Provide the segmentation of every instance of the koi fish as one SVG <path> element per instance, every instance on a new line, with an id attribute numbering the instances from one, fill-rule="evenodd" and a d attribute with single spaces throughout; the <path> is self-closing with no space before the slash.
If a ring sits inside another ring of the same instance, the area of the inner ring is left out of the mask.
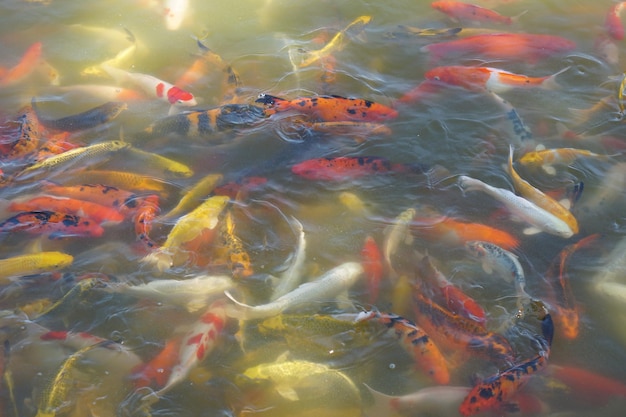
<path id="1" fill-rule="evenodd" d="M 435 1 L 431 3 L 431 7 L 447 15 L 456 21 L 475 21 L 491 23 L 495 23 L 507 25 L 510 25 L 514 22 L 512 17 L 505 16 L 493 10 L 475 5 L 456 1 Z"/>
<path id="2" fill-rule="evenodd" d="M 516 139 L 518 143 L 522 143 L 533 138 L 531 129 L 526 125 L 516 109 L 512 104 L 492 91 L 487 90 L 487 94 L 493 98 L 496 103 L 505 112 L 504 115 L 507 120 L 511 125 L 512 136 Z"/>
<path id="3" fill-rule="evenodd" d="M 326 181 L 348 181 L 374 174 L 405 173 L 425 174 L 424 168 L 418 164 L 411 165 L 405 164 L 393 163 L 385 158 L 373 156 L 364 156 L 356 157 L 344 156 L 342 157 L 325 157 L 306 160 L 293 165 L 291 169 L 292 173 L 309 180 Z"/>
<path id="4" fill-rule="evenodd" d="M 0 260 L 0 283 L 7 283 L 9 278 L 23 276 L 38 274 L 62 269 L 67 267 L 73 263 L 73 256 L 62 252 L 52 251 L 50 252 L 42 252 L 34 254 L 22 255 Z"/>
<path id="5" fill-rule="evenodd" d="M 298 66 L 302 68 L 309 66 L 318 61 L 326 58 L 331 54 L 335 52 L 340 51 L 345 47 L 345 39 L 347 36 L 348 32 L 352 32 L 353 34 L 357 34 L 363 31 L 364 27 L 370 23 L 372 17 L 364 15 L 357 18 L 347 26 L 336 34 L 323 48 L 315 51 L 306 52 L 307 58 L 301 61 Z"/>
<path id="6" fill-rule="evenodd" d="M 232 279 L 225 275 L 198 275 L 193 277 L 180 280 L 174 279 L 168 279 L 154 280 L 145 284 L 131 285 L 124 283 L 110 283 L 103 290 L 113 293 L 118 293 L 130 295 L 135 297 L 152 299 L 158 302 L 166 302 L 185 307 L 189 312 L 194 312 L 202 308 L 206 308 L 211 298 L 228 290 L 234 287 L 234 283 Z"/>
<path id="7" fill-rule="evenodd" d="M 43 234 L 48 235 L 49 239 L 57 239 L 67 237 L 101 237 L 105 230 L 98 224 L 92 220 L 74 215 L 67 214 L 50 211 L 29 211 L 20 213 L 1 222 L 0 223 L 0 234 L 19 232 L 25 232 L 38 235 Z"/>
<path id="8" fill-rule="evenodd" d="M 480 240 L 487 241 L 509 250 L 519 247 L 519 239 L 505 231 L 486 225 L 479 223 L 471 223 L 460 221 L 450 217 L 437 215 L 433 217 L 420 217 L 414 218 L 410 225 L 411 229 L 417 232 L 420 237 L 424 237 L 428 239 L 444 242 L 449 245 L 463 245 L 467 242 L 473 240 Z"/>
<path id="9" fill-rule="evenodd" d="M 578 222 L 571 212 L 558 202 L 545 194 L 520 177 L 514 169 L 512 160 L 513 156 L 513 147 L 510 146 L 508 165 L 508 170 L 512 180 L 515 189 L 520 195 L 561 220 L 570 228 L 572 235 L 579 232 Z"/>
<path id="10" fill-rule="evenodd" d="M 147 94 L 151 96 L 162 100 L 174 106 L 193 106 L 197 105 L 197 101 L 192 94 L 174 85 L 147 74 L 129 72 L 106 65 L 101 65 L 102 69 L 106 72 L 119 83 L 129 82 L 135 85 L 141 89 Z"/>
<path id="11" fill-rule="evenodd" d="M 93 220 L 98 223 L 107 222 L 120 222 L 124 219 L 124 215 L 116 210 L 96 203 L 64 197 L 40 196 L 25 200 L 12 200 L 7 208 L 11 211 L 50 211 L 85 217 Z"/>
<path id="12" fill-rule="evenodd" d="M 514 33 L 494 33 L 492 34 L 479 34 L 456 40 L 445 41 L 424 46 L 421 51 L 430 53 L 431 59 L 435 61 L 461 56 L 470 56 L 475 59 L 481 57 L 488 59 L 519 61 L 528 61 L 533 63 L 557 54 L 562 54 L 576 49 L 576 43 L 567 39 L 557 36 L 536 34 Z"/>
<path id="13" fill-rule="evenodd" d="M 125 214 L 136 208 L 140 199 L 138 195 L 112 186 L 99 184 L 83 184 L 75 186 L 63 186 L 50 182 L 44 182 L 41 189 L 46 193 L 55 195 L 94 203 L 100 205 L 118 210 Z"/>
<path id="14" fill-rule="evenodd" d="M 89 277 L 80 280 L 58 300 L 41 312 L 39 317 L 43 317 L 52 314 L 52 313 L 60 315 L 67 314 L 73 308 L 75 308 L 76 304 L 85 293 L 95 288 L 100 288 L 105 285 L 105 281 L 99 276 Z"/>
<path id="15" fill-rule="evenodd" d="M 380 291 L 380 287 L 384 272 L 383 271 L 383 259 L 382 254 L 376 242 L 372 236 L 367 236 L 361 251 L 362 262 L 364 270 L 364 274 L 366 279 L 369 296 L 369 303 L 373 305 L 376 303 Z"/>
<path id="16" fill-rule="evenodd" d="M 160 217 L 160 221 L 166 221 L 170 219 L 176 218 L 187 212 L 200 202 L 204 198 L 210 194 L 223 179 L 223 175 L 219 174 L 209 174 L 195 184 L 191 187 L 183 191 L 183 195 L 179 200 L 178 204 L 167 213 Z"/>
<path id="17" fill-rule="evenodd" d="M 182 342 L 181 337 L 176 337 L 167 341 L 161 351 L 147 363 L 139 365 L 132 369 L 131 374 L 131 378 L 136 389 L 153 385 L 160 387 L 165 386 L 177 361 Z"/>
<path id="18" fill-rule="evenodd" d="M 487 359 L 508 362 L 514 357 L 512 348 L 507 340 L 503 336 L 486 330 L 476 321 L 455 314 L 425 296 L 418 287 L 413 290 L 413 300 L 417 323 L 440 346 L 448 346 L 454 350 L 461 349 L 473 354 L 481 356 Z"/>
<path id="19" fill-rule="evenodd" d="M 402 243 L 411 243 L 413 238 L 410 231 L 410 223 L 416 215 L 416 209 L 412 208 L 408 208 L 397 216 L 394 220 L 392 225 L 388 226 L 384 231 L 383 252 L 385 263 L 389 270 L 396 274 L 392 261 L 392 256 L 396 254 L 399 248 Z"/>
<path id="20" fill-rule="evenodd" d="M 227 253 L 228 260 L 228 264 L 232 272 L 233 278 L 240 279 L 251 276 L 254 272 L 251 266 L 251 262 L 250 257 L 244 247 L 242 240 L 234 233 L 235 229 L 235 225 L 232 214 L 232 211 L 228 210 L 225 215 L 220 230 L 220 242 Z"/>
<path id="21" fill-rule="evenodd" d="M 540 166 L 548 175 L 555 175 L 556 172 L 553 166 L 555 164 L 570 164 L 580 157 L 584 157 L 597 158 L 601 160 L 607 160 L 611 158 L 611 155 L 601 155 L 587 150 L 571 148 L 557 148 L 555 149 L 546 149 L 531 151 L 524 154 L 524 155 L 516 161 L 526 167 L 536 167 Z"/>
<path id="22" fill-rule="evenodd" d="M 173 368 L 165 385 L 153 394 L 157 396 L 162 396 L 187 377 L 191 370 L 204 360 L 215 347 L 225 326 L 226 320 L 225 310 L 223 300 L 213 302 L 192 326 L 191 328 L 182 338 L 178 355 L 177 361 Z"/>
<path id="23" fill-rule="evenodd" d="M 358 143 L 362 143 L 369 137 L 374 135 L 385 136 L 389 136 L 392 132 L 390 128 L 382 123 L 345 121 L 325 122 L 318 122 L 298 121 L 298 127 L 302 127 L 305 131 L 301 136 L 306 136 L 314 132 L 336 136 L 341 135 L 352 137 Z"/>
<path id="24" fill-rule="evenodd" d="M 165 23 L 166 29 L 171 31 L 179 29 L 187 14 L 189 10 L 189 0 L 164 0 L 164 13 Z"/>
<path id="25" fill-rule="evenodd" d="M 292 291 L 267 304 L 253 307 L 242 303 L 238 301 L 227 291 L 224 293 L 237 305 L 227 309 L 227 316 L 242 320 L 247 320 L 260 318 L 264 318 L 276 315 L 294 306 L 315 301 L 319 302 L 331 299 L 339 293 L 348 289 L 354 285 L 363 272 L 363 268 L 360 263 L 352 262 L 347 262 L 334 268 L 312 281 L 302 284 Z"/>
<path id="26" fill-rule="evenodd" d="M 124 149 L 128 149 L 131 145 L 129 143 L 117 140 L 112 141 L 108 141 L 73 149 L 51 157 L 32 165 L 19 172 L 16 179 L 24 179 L 43 174 L 47 171 L 61 167 L 67 168 L 73 164 L 87 160 L 91 164 L 108 156 L 112 153 L 118 152 Z"/>
<path id="27" fill-rule="evenodd" d="M 491 410 L 497 411 L 511 407 L 510 400 L 528 381 L 530 377 L 546 368 L 553 336 L 554 328 L 550 314 L 546 314 L 542 320 L 542 330 L 543 340 L 537 340 L 541 347 L 539 354 L 528 361 L 521 364 L 515 365 L 484 380 L 472 388 L 459 408 L 460 415 L 467 417 L 478 413 L 482 411 Z"/>
<path id="28" fill-rule="evenodd" d="M 41 132 L 39 124 L 39 120 L 32 106 L 26 106 L 20 110 L 16 121 L 18 126 L 18 130 L 16 133 L 16 140 L 11 144 L 10 148 L 7 152 L 6 157 L 11 160 L 24 158 L 29 156 L 36 151 L 39 145 Z"/>
<path id="29" fill-rule="evenodd" d="M 145 95 L 138 91 L 117 86 L 94 84 L 76 84 L 74 85 L 56 87 L 50 90 L 53 93 L 71 97 L 78 97 L 83 99 L 88 98 L 92 98 L 99 101 L 110 102 L 132 102 L 146 99 Z"/>
<path id="30" fill-rule="evenodd" d="M 553 75 L 541 77 L 531 77 L 524 75 L 489 67 L 449 66 L 439 66 L 428 71 L 423 75 L 427 80 L 438 81 L 442 82 L 446 84 L 459 86 L 474 91 L 481 91 L 485 89 L 498 93 L 505 92 L 515 88 L 534 88 L 555 89 L 559 88 L 556 77 L 571 68 L 567 67 Z"/>
<path id="31" fill-rule="evenodd" d="M 401 342 L 403 348 L 410 354 L 414 361 L 416 366 L 429 377 L 438 384 L 447 385 L 450 381 L 450 376 L 447 364 L 445 358 L 426 332 L 409 320 L 394 314 L 382 313 L 374 311 L 360 313 L 355 322 L 373 320 L 386 326 Z"/>
<path id="32" fill-rule="evenodd" d="M 4 87 L 16 84 L 28 77 L 37 67 L 37 63 L 41 59 L 42 51 L 42 42 L 36 42 L 29 46 L 20 60 L 15 66 L 6 70 L 0 78 L 0 87 Z"/>
<path id="33" fill-rule="evenodd" d="M 193 170 L 186 165 L 182 163 L 155 153 L 144 151 L 135 147 L 129 147 L 127 153 L 144 160 L 146 165 L 161 171 L 165 174 L 179 178 L 187 178 L 193 176 Z"/>
<path id="34" fill-rule="evenodd" d="M 194 138 L 201 137 L 210 137 L 217 133 L 239 128 L 247 128 L 255 125 L 265 118 L 263 110 L 258 106 L 239 104 L 227 104 L 216 108 L 202 111 L 186 112 L 174 115 L 168 116 L 157 121 L 144 130 L 139 136 L 148 138 L 156 136 L 165 136 L 173 134 Z"/>
<path id="35" fill-rule="evenodd" d="M 229 197 L 219 196 L 213 196 L 204 202 L 190 213 L 180 218 L 171 230 L 162 246 L 143 258 L 141 262 L 154 266 L 157 270 L 162 271 L 178 264 L 185 262 L 189 256 L 187 252 L 183 250 L 183 244 L 191 241 L 206 229 L 214 229 L 218 223 L 218 217 L 225 208 L 229 201 Z"/>
<path id="36" fill-rule="evenodd" d="M 458 177 L 458 185 L 465 191 L 480 191 L 489 195 L 504 205 L 512 214 L 528 223 L 536 228 L 525 231 L 526 234 L 532 234 L 539 230 L 565 238 L 571 237 L 573 233 L 570 227 L 562 220 L 531 202 L 523 198 L 516 195 L 508 190 L 493 187 L 479 180 L 465 176 Z"/>
<path id="37" fill-rule="evenodd" d="M 31 103 L 39 121 L 42 125 L 50 129 L 72 132 L 89 129 L 109 122 L 117 117 L 122 112 L 128 108 L 127 103 L 117 102 L 109 102 L 81 113 L 57 119 L 46 117 L 39 111 L 36 101 L 33 99 Z"/>
<path id="38" fill-rule="evenodd" d="M 422 279 L 435 285 L 439 290 L 449 310 L 453 313 L 475 321 L 485 329 L 486 317 L 484 309 L 472 298 L 465 293 L 446 278 L 432 263 L 429 256 L 424 256 L 419 263 L 418 268 L 419 275 Z"/>
<path id="39" fill-rule="evenodd" d="M 621 21 L 621 13 L 626 5 L 626 2 L 619 2 L 612 5 L 607 13 L 605 21 L 605 26 L 610 37 L 615 40 L 620 40 L 624 39 L 624 27 Z"/>
<path id="40" fill-rule="evenodd" d="M 107 347 L 105 345 L 115 343 L 107 340 L 103 342 L 93 344 L 85 347 L 75 352 L 66 359 L 49 385 L 42 394 L 36 417 L 54 417 L 59 414 L 62 410 L 67 410 L 69 400 L 68 395 L 73 388 L 75 379 L 74 374 L 78 361 L 88 352 L 99 347 Z"/>
<path id="41" fill-rule="evenodd" d="M 571 398 L 576 401 L 580 401 L 587 405 L 601 407 L 608 403 L 616 398 L 626 398 L 626 386 L 622 381 L 602 375 L 598 373 L 585 369 L 572 366 L 565 366 L 550 364 L 547 370 L 548 374 L 562 382 L 572 390 Z"/>
<path id="42" fill-rule="evenodd" d="M 392 119 L 398 117 L 398 112 L 390 107 L 364 99 L 347 98 L 339 96 L 326 96 L 302 97 L 290 100 L 280 98 L 266 94 L 260 94 L 255 102 L 265 104 L 265 116 L 283 112 L 290 112 L 307 115 L 317 121 L 327 122 L 340 121 L 378 122 Z"/>
<path id="43" fill-rule="evenodd" d="M 520 318 L 525 309 L 525 305 L 532 299 L 526 292 L 525 287 L 526 282 L 524 271 L 516 255 L 491 243 L 478 241 L 471 241 L 466 243 L 466 247 L 470 253 L 482 261 L 483 270 L 489 274 L 495 273 L 508 282 L 514 282 L 516 290 L 518 312 L 516 316 Z"/>
<path id="44" fill-rule="evenodd" d="M 579 249 L 590 244 L 599 238 L 600 234 L 592 234 L 584 238 L 573 244 L 566 246 L 553 261 L 549 267 L 546 276 L 549 287 L 549 292 L 554 302 L 554 319 L 557 325 L 556 327 L 565 338 L 571 340 L 577 338 L 579 331 L 579 309 L 566 272 L 566 264 L 572 254 Z"/>
<path id="45" fill-rule="evenodd" d="M 290 225 L 298 235 L 297 245 L 294 252 L 293 258 L 289 266 L 280 276 L 280 280 L 274 287 L 270 300 L 274 301 L 295 289 L 301 282 L 303 275 L 304 263 L 306 259 L 306 240 L 303 225 L 294 217 L 290 217 Z"/>
<path id="46" fill-rule="evenodd" d="M 155 195 L 151 195 L 138 199 L 140 203 L 133 202 L 133 207 L 136 207 L 135 213 L 133 219 L 135 233 L 137 237 L 149 250 L 157 247 L 156 243 L 150 238 L 150 232 L 152 229 L 152 223 L 156 218 L 160 210 L 159 207 L 159 198 Z"/>
<path id="47" fill-rule="evenodd" d="M 104 184 L 107 186 L 122 190 L 126 190 L 147 193 L 157 193 L 162 196 L 167 196 L 168 192 L 164 181 L 148 176 L 126 171 L 92 170 L 82 171 L 79 176 L 68 178 L 61 178 L 57 179 L 66 185 L 93 184 Z"/>
<path id="48" fill-rule="evenodd" d="M 127 29 L 123 28 L 127 35 L 126 39 L 131 43 L 130 45 L 119 52 L 112 58 L 105 61 L 99 64 L 88 67 L 81 71 L 81 76 L 106 76 L 107 73 L 102 69 L 102 65 L 119 68 L 126 67 L 131 65 L 131 60 L 134 56 L 137 50 L 137 43 L 134 35 Z"/>

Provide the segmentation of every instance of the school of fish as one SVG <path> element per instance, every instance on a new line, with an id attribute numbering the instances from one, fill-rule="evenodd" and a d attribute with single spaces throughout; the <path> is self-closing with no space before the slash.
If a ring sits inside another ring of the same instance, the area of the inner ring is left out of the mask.
<path id="1" fill-rule="evenodd" d="M 188 40 L 180 59 L 163 60 L 168 51 L 145 31 L 127 24 L 95 26 L 81 22 L 26 28 L 15 36 L 0 29 L 0 322 L 0 417 L 99 417 L 225 415 L 241 417 L 544 416 L 621 416 L 626 402 L 626 369 L 594 368 L 595 358 L 569 356 L 598 335 L 594 320 L 600 320 L 611 341 L 626 347 L 626 231 L 623 208 L 626 203 L 625 114 L 624 1 L 593 6 L 594 36 L 586 46 L 565 31 L 526 31 L 539 9 L 531 0 L 428 1 L 401 25 L 391 26 L 372 4 L 348 16 L 340 5 L 321 2 L 333 18 L 322 27 L 291 27 L 292 34 L 272 30 L 272 14 L 289 6 L 275 0 L 258 1 L 257 21 L 280 44 L 270 58 L 254 50 L 241 57 L 217 30 L 197 31 L 204 5 L 192 0 L 136 0 L 128 7 L 151 21 L 151 31 Z M 433 130 L 447 151 L 467 160 L 459 165 L 445 155 L 421 154 L 398 136 L 406 128 L 417 143 Z M 571 104 L 560 96 L 587 75 L 588 66 L 608 74 L 597 83 L 597 94 Z M 68 63 L 45 32 L 78 42 L 91 42 L 92 53 Z M 380 53 L 415 55 L 414 78 L 403 80 L 376 55 Z M 21 7 L 46 13 L 54 11 L 58 0 L 22 0 Z M 464 101 L 488 116 L 475 122 L 456 110 Z M 278 66 L 281 78 L 263 80 L 264 66 Z M 372 67 L 356 68 L 351 60 L 360 50 Z M 456 119 L 465 119 L 477 131 L 450 129 Z M 555 96 L 560 108 L 540 107 Z M 598 314 L 590 299 L 608 308 Z M 570 13 L 588 13 L 572 3 Z"/>

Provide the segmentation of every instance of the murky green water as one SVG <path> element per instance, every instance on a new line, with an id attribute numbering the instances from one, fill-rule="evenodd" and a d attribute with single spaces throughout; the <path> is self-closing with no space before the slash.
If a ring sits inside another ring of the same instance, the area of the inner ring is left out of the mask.
<path id="1" fill-rule="evenodd" d="M 448 58 L 434 64 L 420 48 L 443 39 L 413 36 L 400 26 L 438 28 L 459 26 L 423 1 L 350 1 L 250 0 L 230 2 L 193 1 L 179 30 L 166 31 L 160 2 L 136 1 L 79 2 L 51 0 L 49 4 L 12 0 L 0 3 L 0 67 L 12 68 L 31 44 L 42 42 L 42 58 L 58 71 L 60 86 L 54 86 L 41 68 L 14 85 L 0 87 L 0 117 L 10 122 L 34 96 L 49 117 L 68 116 L 103 104 L 103 99 L 70 89 L 77 85 L 116 85 L 110 78 L 80 75 L 85 68 L 110 59 L 130 45 L 125 29 L 135 37 L 138 48 L 123 68 L 172 81 L 180 77 L 199 55 L 196 37 L 235 69 L 241 77 L 240 102 L 252 104 L 261 92 L 287 98 L 325 93 L 362 98 L 389 105 L 420 83 L 433 65 L 483 65 L 534 76 L 545 76 L 570 67 L 558 77 L 559 89 L 519 89 L 500 94 L 513 106 L 534 135 L 530 141 L 517 141 L 502 107 L 484 93 L 449 87 L 412 104 L 398 105 L 399 117 L 384 123 L 393 133 L 359 140 L 345 134 L 315 134 L 301 138 L 288 119 L 268 119 L 259 126 L 209 138 L 159 137 L 139 141 L 138 132 L 168 114 L 169 104 L 155 100 L 132 101 L 120 116 L 103 127 L 72 135 L 68 141 L 84 145 L 122 138 L 141 149 L 185 163 L 195 172 L 189 179 L 171 176 L 123 151 L 95 169 L 125 170 L 151 176 L 166 183 L 168 194 L 161 194 L 161 213 L 175 207 L 182 191 L 210 173 L 224 174 L 224 183 L 256 175 L 268 181 L 247 193 L 232 208 L 237 233 L 250 257 L 255 274 L 232 292 L 251 305 L 267 303 L 274 281 L 293 259 L 298 237 L 288 222 L 291 215 L 303 224 L 307 242 L 304 274 L 311 279 L 343 262 L 358 261 L 367 235 L 383 247 L 388 223 L 412 206 L 422 214 L 427 207 L 454 218 L 506 229 L 521 240 L 517 253 L 526 275 L 528 293 L 539 300 L 547 296 L 544 284 L 549 266 L 564 247 L 596 232 L 601 236 L 591 245 L 572 254 L 566 268 L 581 315 L 580 334 L 575 340 L 564 340 L 557 327 L 549 363 L 583 368 L 626 384 L 626 328 L 622 320 L 626 302 L 618 292 L 603 295 L 596 287 L 609 271 L 618 271 L 608 282 L 626 283 L 618 250 L 626 232 L 624 212 L 624 130 L 616 100 L 624 66 L 625 41 L 613 41 L 608 50 L 596 43 L 606 32 L 604 20 L 612 1 L 480 1 L 506 15 L 519 16 L 511 27 L 499 25 L 468 26 L 516 32 L 558 35 L 577 43 L 575 50 L 536 61 L 480 57 Z M 37 319 L 36 300 L 58 301 L 86 274 L 106 274 L 111 281 L 139 283 L 229 272 L 224 258 L 204 248 L 213 257 L 208 265 L 188 262 L 161 274 L 140 261 L 147 252 L 136 239 L 133 222 L 106 225 L 103 237 L 53 240 L 23 233 L 2 236 L 1 258 L 39 251 L 61 251 L 75 256 L 73 264 L 59 273 L 18 279 L 2 288 L 0 309 L 27 309 L 34 322 L 19 320 L 20 312 L 3 316 L 4 369 L 10 371 L 0 384 L 3 416 L 34 416 L 50 394 L 46 389 L 61 367 L 78 348 L 40 339 L 41 328 L 85 332 L 116 341 L 134 354 L 101 348 L 82 354 L 57 415 L 84 416 L 142 415 L 130 378 L 131 369 L 154 358 L 172 336 L 194 323 L 199 314 L 173 304 L 106 292 L 97 288 L 69 296 L 62 307 Z M 360 336 L 338 328 L 330 338 L 299 329 L 286 337 L 261 333 L 255 320 L 245 324 L 229 319 L 213 352 L 183 381 L 149 408 L 153 416 L 280 415 L 361 415 L 360 404 L 353 404 L 353 383 L 367 415 L 372 400 L 363 383 L 392 396 L 406 394 L 434 384 L 414 368 L 411 359 L 392 336 L 376 331 Z M 573 147 L 616 156 L 610 160 L 580 159 L 569 166 L 557 166 L 556 175 L 520 168 L 520 174 L 541 189 L 560 193 L 576 182 L 584 182 L 584 192 L 573 208 L 581 232 L 568 240 L 542 233 L 530 236 L 522 233 L 524 226 L 510 220 L 493 199 L 480 193 L 463 193 L 455 183 L 457 175 L 470 175 L 498 187 L 513 189 L 505 168 L 510 143 L 516 145 L 516 158 L 539 144 L 548 148 Z M 486 273 L 461 245 L 426 238 L 416 228 L 413 242 L 402 242 L 393 259 L 400 276 L 414 279 L 415 251 L 435 257 L 443 273 L 474 297 L 487 310 L 489 328 L 495 328 L 516 307 L 514 286 Z M 310 181 L 293 175 L 291 165 L 307 159 L 338 156 L 379 156 L 397 163 L 439 167 L 437 181 L 429 185 L 422 176 L 372 174 L 358 180 L 338 182 Z M 612 397 L 597 404 L 545 374 L 529 380 L 525 390 L 544 402 L 548 410 L 528 415 L 622 416 L 624 398 Z M 246 369 L 273 361 L 287 351 L 292 359 L 305 359 L 334 369 L 286 383 L 251 385 L 240 376 Z M 373 17 L 360 36 L 348 37 L 342 50 L 335 52 L 334 82 L 323 82 L 320 64 L 300 69 L 293 63 L 319 48 L 361 14 Z M 348 296 L 357 308 L 375 308 L 415 319 L 407 294 L 393 290 L 399 281 L 387 270 L 379 300 L 372 307 L 365 282 L 357 283 Z M 462 361 L 450 354 L 451 385 L 467 386 L 504 368 L 488 360 Z M 506 334 L 522 362 L 535 355 L 533 340 L 540 326 L 527 318 Z M 220 105 L 223 89 L 218 69 L 190 88 L 202 109 Z M 9 200 L 41 192 L 42 179 L 9 184 L 0 191 L 4 219 L 13 215 L 4 209 Z M 570 109 L 589 109 L 605 97 L 613 97 L 613 105 L 579 124 Z M 355 311 L 345 302 L 295 308 L 295 313 Z M 81 183 L 81 169 L 52 171 L 50 180 Z M 367 207 L 367 214 L 340 203 L 344 192 L 354 193 Z M 155 223 L 150 235 L 163 244 L 174 221 Z M 20 164 L 5 158 L 0 166 L 6 173 L 18 172 Z M 564 132 L 578 129 L 579 137 L 571 140 Z"/>

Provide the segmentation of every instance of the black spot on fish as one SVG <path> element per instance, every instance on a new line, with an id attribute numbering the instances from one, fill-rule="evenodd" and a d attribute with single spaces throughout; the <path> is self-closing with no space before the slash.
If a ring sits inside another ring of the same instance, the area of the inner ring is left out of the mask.
<path id="1" fill-rule="evenodd" d="M 354 109 L 347 109 L 347 113 L 354 115 L 358 112 Z"/>
<path id="2" fill-rule="evenodd" d="M 489 399 L 493 397 L 493 392 L 491 388 L 481 388 L 479 392 L 480 397 L 485 399 Z"/>
<path id="3" fill-rule="evenodd" d="M 374 103 L 368 100 L 363 100 L 365 106 L 369 108 L 370 107 L 374 104 Z"/>
<path id="4" fill-rule="evenodd" d="M 79 226 L 79 222 L 80 218 L 76 216 L 72 215 L 65 215 L 62 220 L 62 224 L 69 227 L 72 226 L 76 227 Z M 87 223 L 88 226 L 90 222 L 85 222 L 83 223 Z"/>
<path id="5" fill-rule="evenodd" d="M 429 342 L 429 337 L 426 335 L 421 336 L 421 337 L 411 340 L 411 344 L 413 345 L 417 345 L 426 344 Z M 416 332 L 417 334 L 417 331 Z"/>

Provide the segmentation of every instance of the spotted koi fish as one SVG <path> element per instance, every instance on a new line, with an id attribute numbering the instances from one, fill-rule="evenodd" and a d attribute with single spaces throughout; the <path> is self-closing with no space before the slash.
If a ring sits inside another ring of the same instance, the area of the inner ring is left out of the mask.
<path id="1" fill-rule="evenodd" d="M 472 388 L 459 408 L 460 415 L 467 417 L 488 410 L 498 411 L 509 408 L 518 409 L 510 401 L 531 376 L 543 370 L 547 367 L 554 330 L 554 326 L 550 314 L 546 314 L 541 321 L 543 340 L 537 338 L 541 348 L 538 355 L 526 362 L 513 366 L 486 379 Z"/>
<path id="2" fill-rule="evenodd" d="M 242 240 L 235 233 L 235 224 L 231 210 L 227 211 L 221 224 L 220 233 L 220 240 L 221 244 L 227 253 L 228 260 L 228 264 L 232 272 L 233 278 L 240 279 L 248 277 L 254 273 L 251 264 L 250 256 L 244 247 Z"/>
<path id="3" fill-rule="evenodd" d="M 386 326 L 401 342 L 403 347 L 414 359 L 415 365 L 438 384 L 448 384 L 450 381 L 450 375 L 446 361 L 439 349 L 430 338 L 426 332 L 409 320 L 394 314 L 383 313 L 373 311 L 361 313 L 355 321 L 373 320 Z"/>
<path id="4" fill-rule="evenodd" d="M 44 210 L 86 217 L 92 219 L 98 223 L 107 222 L 120 222 L 124 219 L 124 215 L 116 210 L 96 203 L 65 197 L 40 196 L 25 200 L 14 200 L 9 205 L 9 210 L 15 212 Z"/>
<path id="5" fill-rule="evenodd" d="M 108 122 L 114 119 L 128 107 L 126 103 L 118 102 L 109 102 L 86 111 L 73 115 L 57 119 L 50 118 L 43 115 L 38 108 L 35 100 L 33 99 L 31 104 L 38 117 L 40 123 L 47 128 L 52 129 L 71 132 L 88 129 L 95 127 Z"/>
<path id="6" fill-rule="evenodd" d="M 187 112 L 166 117 L 157 121 L 147 128 L 138 136 L 148 138 L 155 136 L 163 136 L 173 134 L 194 138 L 201 137 L 209 137 L 217 133 L 239 128 L 244 128 L 253 126 L 265 118 L 263 109 L 257 106 L 241 104 L 228 104 L 217 108 L 201 111 Z"/>
<path id="7" fill-rule="evenodd" d="M 7 144 L 7 149 L 2 152 L 4 158 L 11 160 L 24 158 L 33 154 L 38 148 L 40 141 L 40 130 L 39 121 L 36 114 L 31 106 L 24 106 L 18 113 L 19 115 L 16 121 L 18 128 L 14 135 L 15 140 Z"/>
<path id="8" fill-rule="evenodd" d="M 31 234 L 44 235 L 48 235 L 49 239 L 56 239 L 68 237 L 99 237 L 104 233 L 104 229 L 94 221 L 90 219 L 68 214 L 59 213 L 51 211 L 26 211 L 18 214 L 5 220 L 0 223 L 0 234 L 4 234 L 18 232 L 26 232 Z"/>
<path id="9" fill-rule="evenodd" d="M 333 95 L 329 96 L 302 97 L 291 100 L 287 100 L 266 94 L 260 94 L 255 102 L 265 104 L 265 113 L 268 117 L 273 114 L 289 111 L 306 115 L 317 121 L 325 122 L 344 121 L 371 122 L 378 122 L 392 119 L 398 117 L 398 112 L 393 108 L 377 103 L 368 100 L 342 97 Z"/>
<path id="10" fill-rule="evenodd" d="M 495 359 L 509 363 L 514 356 L 512 348 L 507 340 L 499 334 L 487 331 L 475 321 L 455 314 L 435 302 L 422 293 L 421 289 L 417 288 L 414 292 L 413 300 L 418 324 L 432 337 L 442 344 L 456 349 L 465 349 L 470 353 L 485 357 L 491 360 Z"/>

